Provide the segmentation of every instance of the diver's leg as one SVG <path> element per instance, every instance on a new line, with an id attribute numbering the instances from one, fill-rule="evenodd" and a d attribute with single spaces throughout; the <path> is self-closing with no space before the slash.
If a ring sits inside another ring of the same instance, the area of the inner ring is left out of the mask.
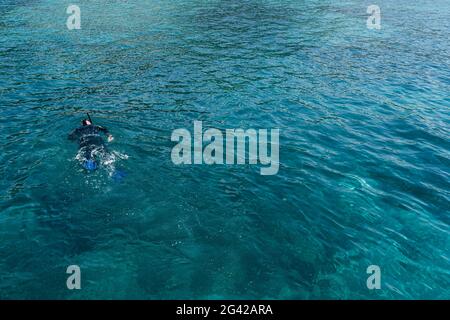
<path id="1" fill-rule="evenodd" d="M 97 169 L 98 166 L 96 161 L 95 160 L 94 150 L 96 150 L 91 146 L 84 146 L 83 149 L 83 157 L 84 155 L 83 163 L 83 167 L 86 169 L 91 171 Z"/>

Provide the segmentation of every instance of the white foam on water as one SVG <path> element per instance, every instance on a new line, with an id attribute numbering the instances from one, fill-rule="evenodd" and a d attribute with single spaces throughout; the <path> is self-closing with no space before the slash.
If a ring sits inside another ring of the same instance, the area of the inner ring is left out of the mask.
<path id="1" fill-rule="evenodd" d="M 126 160 L 130 157 L 126 154 L 113 150 L 108 152 L 104 146 L 98 146 L 100 147 L 93 148 L 90 152 L 90 157 L 96 160 L 99 164 L 99 168 L 95 171 L 103 170 L 107 172 L 109 177 L 113 175 L 116 169 L 116 165 L 117 161 L 122 160 Z M 78 152 L 75 157 L 75 161 L 76 159 L 82 167 L 83 162 L 87 160 L 85 156 L 86 152 L 86 148 L 80 148 Z"/>

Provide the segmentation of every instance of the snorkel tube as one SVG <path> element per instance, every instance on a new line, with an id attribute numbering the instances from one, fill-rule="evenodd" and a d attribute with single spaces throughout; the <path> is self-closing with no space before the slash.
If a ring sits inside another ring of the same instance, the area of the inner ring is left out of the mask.
<path id="1" fill-rule="evenodd" d="M 88 117 L 88 119 L 91 123 L 92 125 L 93 123 L 93 122 L 88 112 L 86 113 Z"/>

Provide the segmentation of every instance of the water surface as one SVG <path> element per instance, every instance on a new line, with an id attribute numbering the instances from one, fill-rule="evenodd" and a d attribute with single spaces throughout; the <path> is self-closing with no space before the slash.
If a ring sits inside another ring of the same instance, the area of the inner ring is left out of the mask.
<path id="1" fill-rule="evenodd" d="M 0 298 L 113 299 L 209 298 L 340 299 L 449 299 L 450 105 L 450 3 L 446 1 L 377 1 L 382 10 L 382 30 L 366 29 L 368 1 L 259 1 L 255 0 L 205 1 L 76 1 L 81 9 L 82 29 L 70 31 L 65 26 L 69 1 L 34 0 L 12 1 L 0 0 Z M 194 120 L 202 120 L 205 128 L 280 128 L 280 170 L 276 176 L 260 176 L 258 166 L 175 166 L 170 159 L 172 130 L 183 127 L 192 130 Z M 75 127 L 88 110 L 96 123 L 108 127 L 116 139 L 109 147 L 114 156 L 111 163 L 90 175 L 78 166 L 76 145 L 67 140 L 67 134 Z M 69 291 L 66 287 L 66 268 L 75 263 L 82 269 L 82 291 Z M 369 291 L 366 286 L 366 268 L 373 263 L 382 269 L 382 290 Z M 113 168 L 120 168 L 128 174 L 119 184 L 109 176 Z"/>

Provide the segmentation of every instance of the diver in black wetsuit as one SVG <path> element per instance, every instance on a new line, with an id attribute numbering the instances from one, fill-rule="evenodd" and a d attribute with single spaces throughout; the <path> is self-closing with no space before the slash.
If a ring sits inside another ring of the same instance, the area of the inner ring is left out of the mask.
<path id="1" fill-rule="evenodd" d="M 79 148 L 82 152 L 84 157 L 83 167 L 88 170 L 95 170 L 98 166 L 95 157 L 96 154 L 100 152 L 106 152 L 106 147 L 103 139 L 101 133 L 105 134 L 107 137 L 109 143 L 114 139 L 107 129 L 101 126 L 93 125 L 90 118 L 82 120 L 82 126 L 73 130 L 69 135 L 68 138 L 73 141 L 78 139 L 79 144 Z"/>

